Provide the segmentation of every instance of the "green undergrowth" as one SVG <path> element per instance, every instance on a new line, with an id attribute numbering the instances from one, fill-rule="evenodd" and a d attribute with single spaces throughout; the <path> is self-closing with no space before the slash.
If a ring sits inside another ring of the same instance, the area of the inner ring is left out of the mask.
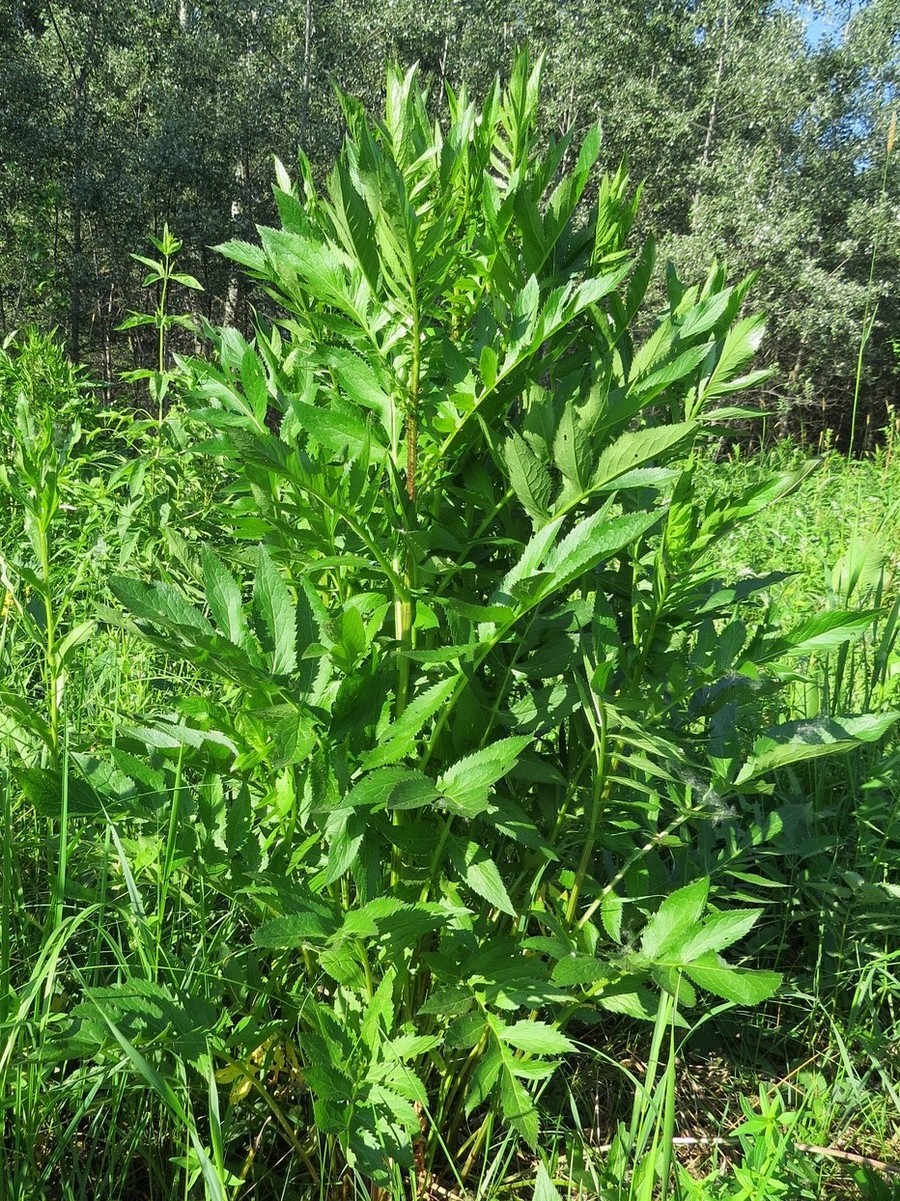
<path id="1" fill-rule="evenodd" d="M 447 128 L 432 125 L 415 74 L 389 73 L 385 114 L 376 120 L 345 97 L 346 146 L 323 190 L 301 156 L 297 178 L 277 164 L 277 227 L 219 249 L 249 274 L 270 307 L 250 338 L 182 316 L 206 349 L 193 359 L 169 355 L 169 293 L 198 284 L 175 267 L 181 243 L 165 228 L 144 263 L 153 311 L 127 320 L 157 330 L 157 362 L 130 375 L 147 389 L 147 414 L 106 412 L 51 339 L 30 331 L 0 352 L 2 656 L 0 751 L 4 838 L 0 892 L 0 1198 L 212 1198 L 594 1196 L 610 1201 L 811 1197 L 864 1166 L 823 1154 L 839 1139 L 885 1159 L 895 1092 L 894 912 L 897 898 L 896 610 L 887 520 L 867 514 L 842 542 L 832 528 L 862 496 L 809 461 L 711 465 L 709 450 L 742 407 L 764 321 L 752 308 L 752 279 L 730 283 L 723 265 L 689 285 L 630 237 L 638 200 L 623 173 L 595 180 L 600 130 L 539 149 L 539 67 L 523 57 L 480 106 L 450 94 Z M 647 314 L 645 298 L 656 271 L 665 271 L 665 309 Z M 862 1187 L 879 1199 L 889 1178 L 871 1163 Z"/>
<path id="2" fill-rule="evenodd" d="M 781 566 L 792 573 L 777 597 L 794 612 L 812 614 L 820 609 L 823 601 L 834 604 L 845 596 L 849 580 L 843 566 L 849 553 L 863 573 L 855 585 L 856 595 L 870 591 L 882 573 L 889 594 L 893 588 L 900 558 L 894 533 L 900 513 L 900 464 L 895 457 L 893 439 L 872 458 L 851 461 L 834 451 L 816 457 L 817 468 L 794 494 L 771 505 L 764 520 L 730 531 L 718 549 L 722 562 L 760 570 Z M 708 462 L 697 484 L 703 491 L 738 490 L 773 473 L 800 464 L 807 456 L 801 448 L 788 444 L 750 459 L 736 455 L 726 462 Z"/>

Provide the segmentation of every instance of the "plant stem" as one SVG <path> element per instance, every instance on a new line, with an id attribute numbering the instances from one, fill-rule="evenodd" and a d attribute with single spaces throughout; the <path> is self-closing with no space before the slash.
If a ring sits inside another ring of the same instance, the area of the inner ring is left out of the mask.
<path id="1" fill-rule="evenodd" d="M 590 682 L 591 674 L 589 661 L 585 660 L 584 664 L 587 675 L 587 690 L 590 696 L 585 698 L 585 688 L 580 679 L 577 681 L 587 719 L 594 735 L 597 766 L 594 781 L 588 829 L 574 882 L 569 896 L 566 915 L 569 926 L 574 922 L 581 890 L 593 855 L 599 821 L 607 789 L 606 771 L 607 749 L 607 721 L 605 707 L 593 691 Z"/>

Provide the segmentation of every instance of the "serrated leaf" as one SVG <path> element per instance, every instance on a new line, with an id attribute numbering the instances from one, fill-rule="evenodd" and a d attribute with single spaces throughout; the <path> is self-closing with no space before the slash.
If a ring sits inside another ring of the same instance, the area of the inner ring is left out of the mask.
<path id="1" fill-rule="evenodd" d="M 201 551 L 201 561 L 206 599 L 213 618 L 219 628 L 234 645 L 244 646 L 247 636 L 247 629 L 243 611 L 242 597 L 240 588 L 232 575 L 209 547 L 204 545 Z"/>
<path id="2" fill-rule="evenodd" d="M 387 1044 L 391 1054 L 402 1062 L 419 1056 L 441 1044 L 441 1038 L 437 1035 L 424 1035 L 404 1034 L 390 1040 Z"/>
<path id="3" fill-rule="evenodd" d="M 763 654 L 755 656 L 754 662 L 761 663 L 782 657 L 805 657 L 815 654 L 827 653 L 846 643 L 855 641 L 864 634 L 881 613 L 878 609 L 845 611 L 835 610 L 817 615 L 778 637 L 764 648 Z"/>
<path id="4" fill-rule="evenodd" d="M 496 864 L 479 844 L 450 836 L 447 843 L 450 862 L 457 873 L 476 894 L 485 900 L 493 907 L 513 917 L 517 916 Z"/>
<path id="5" fill-rule="evenodd" d="M 285 915 L 269 920 L 253 932 L 253 943 L 260 947 L 270 949 L 284 949 L 300 947 L 310 942 L 319 943 L 327 941 L 338 929 L 340 924 L 338 918 L 320 901 L 314 901 L 315 907 L 311 904 L 303 913 Z"/>
<path id="6" fill-rule="evenodd" d="M 296 669 L 297 661 L 295 607 L 289 589 L 266 549 L 261 546 L 258 551 L 257 566 L 253 589 L 253 606 L 265 633 L 266 648 L 271 656 L 271 669 L 274 675 L 288 675 Z"/>
<path id="7" fill-rule="evenodd" d="M 505 1119 L 511 1128 L 533 1149 L 537 1146 L 540 1128 L 538 1114 L 533 1100 L 523 1084 L 516 1077 L 511 1070 L 504 1069 L 500 1083 L 501 1110 Z"/>
<path id="8" fill-rule="evenodd" d="M 678 337 L 684 340 L 706 333 L 716 325 L 725 313 L 732 295 L 732 289 L 729 288 L 707 297 L 691 307 L 677 324 Z"/>
<path id="9" fill-rule="evenodd" d="M 626 991 L 603 993 L 596 999 L 599 1006 L 609 1012 L 621 1014 L 641 1021 L 653 1021 L 657 1018 L 658 1008 L 657 999 L 651 991 L 642 985 L 636 983 Z M 676 1013 L 675 1024 L 683 1026 L 687 1024 Z"/>
<path id="10" fill-rule="evenodd" d="M 602 898 L 600 914 L 603 926 L 608 936 L 616 943 L 622 943 L 622 925 L 624 906 L 623 899 L 613 893 L 608 893 Z"/>
<path id="11" fill-rule="evenodd" d="M 527 1053 L 546 1056 L 565 1054 L 576 1050 L 575 1045 L 564 1034 L 543 1022 L 530 1020 L 521 1020 L 513 1025 L 501 1028 L 498 1032 L 498 1036 L 501 1040 Z"/>
<path id="12" fill-rule="evenodd" d="M 168 584 L 158 583 L 150 585 L 125 577 L 116 576 L 111 579 L 110 586 L 117 599 L 134 617 L 158 623 L 164 626 L 195 630 L 212 635 L 214 631 L 212 626 L 199 610 L 189 603 L 177 589 Z"/>
<path id="13" fill-rule="evenodd" d="M 435 988 L 419 1008 L 418 1013 L 424 1015 L 437 1015 L 447 1017 L 452 1017 L 463 1014 L 469 1011 L 474 1003 L 474 999 L 471 990 L 461 985 L 450 985 Z M 484 1022 L 483 1014 L 480 1020 Z"/>
<path id="14" fill-rule="evenodd" d="M 776 972 L 745 969 L 732 967 L 713 951 L 684 968 L 685 972 L 697 986 L 728 1001 L 738 1004 L 756 1005 L 771 997 L 781 985 L 782 977 Z"/>
<path id="15" fill-rule="evenodd" d="M 154 314 L 143 314 L 135 312 L 131 314 L 115 328 L 119 331 L 125 331 L 132 328 L 156 324 L 156 318 Z"/>
<path id="16" fill-rule="evenodd" d="M 311 441 L 343 458 L 357 456 L 365 449 L 373 462 L 383 458 L 383 448 L 377 429 L 373 429 L 368 418 L 361 415 L 340 398 L 332 398 L 331 404 L 327 407 L 311 404 L 299 399 L 291 399 L 291 410 L 300 426 Z"/>
<path id="17" fill-rule="evenodd" d="M 756 354 L 765 332 L 765 320 L 761 315 L 748 317 L 735 323 L 726 334 L 719 358 L 705 385 L 701 386 L 701 403 L 703 404 L 716 397 L 726 395 L 735 390 L 737 382 L 735 378 L 740 370 Z"/>
<path id="18" fill-rule="evenodd" d="M 415 752 L 415 740 L 428 722 L 444 705 L 458 684 L 458 676 L 449 676 L 414 697 L 398 720 L 392 723 L 382 735 L 379 746 L 365 756 L 361 765 L 367 770 L 394 763 Z"/>
<path id="19" fill-rule="evenodd" d="M 253 348 L 248 346 L 243 355 L 240 366 L 241 385 L 258 427 L 264 428 L 268 408 L 269 398 L 265 373 L 259 357 Z"/>
<path id="20" fill-rule="evenodd" d="M 410 768 L 399 766 L 390 766 L 377 769 L 360 778 L 343 798 L 341 802 L 341 809 L 368 809 L 375 806 L 393 808 L 414 808 L 438 799 L 439 795 L 433 782 L 422 773 Z"/>
<path id="21" fill-rule="evenodd" d="M 698 429 L 698 423 L 692 421 L 649 428 L 624 434 L 602 453 L 597 463 L 591 482 L 591 489 L 606 488 L 610 483 L 629 472 L 667 454 L 690 439 Z"/>
<path id="22" fill-rule="evenodd" d="M 450 810 L 468 818 L 473 818 L 486 809 L 491 791 L 495 783 L 508 774 L 516 764 L 519 755 L 532 741 L 527 735 L 502 739 L 462 759 L 445 770 L 437 781 L 437 788 L 445 796 Z"/>
<path id="23" fill-rule="evenodd" d="M 232 240 L 215 246 L 216 251 L 226 257 L 256 272 L 265 273 L 267 268 L 267 262 L 265 253 L 260 247 L 242 240 Z"/>
<path id="24" fill-rule="evenodd" d="M 320 882 L 325 887 L 337 881 L 352 867 L 357 858 L 365 836 L 368 816 L 365 810 L 347 810 L 341 809 L 334 812 L 329 819 L 326 832 L 329 839 L 328 857 L 325 870 Z"/>
<path id="25" fill-rule="evenodd" d="M 707 877 L 702 877 L 673 893 L 663 901 L 659 909 L 651 918 L 644 931 L 641 944 L 641 953 L 653 962 L 666 956 L 672 947 L 677 946 L 682 936 L 699 920 L 705 906 L 710 882 Z"/>
<path id="26" fill-rule="evenodd" d="M 549 515 L 549 505 L 552 488 L 552 480 L 546 465 L 542 463 L 526 441 L 518 432 L 514 431 L 504 444 L 504 456 L 511 485 L 519 501 L 535 522 L 545 521 Z"/>
<path id="27" fill-rule="evenodd" d="M 610 518 L 602 511 L 591 515 L 577 524 L 561 543 L 552 550 L 546 559 L 545 570 L 551 578 L 542 590 L 545 594 L 566 587 L 584 573 L 598 566 L 638 539 L 660 519 L 661 514 L 657 512 L 637 512 Z"/>
<path id="28" fill-rule="evenodd" d="M 526 545 L 519 559 L 502 580 L 498 589 L 491 598 L 491 604 L 497 604 L 508 601 L 513 595 L 517 585 L 526 580 L 533 579 L 537 574 L 564 522 L 564 516 L 559 516 L 536 531 Z"/>
<path id="29" fill-rule="evenodd" d="M 468 1116 L 473 1110 L 486 1101 L 492 1090 L 499 1076 L 503 1062 L 500 1050 L 496 1046 L 492 1046 L 478 1059 L 465 1096 L 465 1111 Z"/>
<path id="30" fill-rule="evenodd" d="M 329 348 L 327 362 L 337 379 L 342 390 L 351 400 L 377 414 L 385 431 L 396 440 L 398 431 L 393 428 L 395 422 L 394 405 L 384 383 L 379 378 L 370 363 L 351 351 L 343 348 Z"/>
<path id="31" fill-rule="evenodd" d="M 708 353 L 712 343 L 707 343 L 684 350 L 674 358 L 657 367 L 646 376 L 631 383 L 628 392 L 631 408 L 637 400 L 641 408 L 649 404 L 667 388 L 688 376 L 699 367 Z"/>
<path id="32" fill-rule="evenodd" d="M 711 915 L 706 918 L 700 928 L 683 939 L 674 953 L 681 964 L 691 963 L 711 951 L 718 952 L 731 946 L 745 936 L 756 923 L 763 911 L 759 909 L 749 909 Z"/>
<path id="33" fill-rule="evenodd" d="M 600 980 L 610 978 L 610 969 L 608 965 L 593 957 L 585 955 L 567 955 L 559 960 L 555 966 L 552 975 L 553 982 L 563 986 L 577 986 L 594 984 Z"/>
<path id="34" fill-rule="evenodd" d="M 565 406 L 558 426 L 553 446 L 553 459 L 556 466 L 569 486 L 569 492 L 575 494 L 580 493 L 587 484 L 589 448 L 587 438 L 577 418 L 574 405 L 570 400 Z"/>

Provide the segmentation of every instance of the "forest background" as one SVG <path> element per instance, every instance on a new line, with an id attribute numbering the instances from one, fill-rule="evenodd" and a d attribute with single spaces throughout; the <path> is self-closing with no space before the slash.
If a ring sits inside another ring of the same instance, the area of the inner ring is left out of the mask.
<path id="1" fill-rule="evenodd" d="M 652 233 L 683 278 L 701 277 L 713 257 L 727 260 L 733 276 L 760 269 L 756 298 L 770 320 L 761 359 L 776 369 L 766 387 L 767 437 L 791 431 L 815 442 L 827 429 L 844 446 L 854 423 L 857 443 L 871 442 L 889 420 L 900 373 L 900 171 L 890 171 L 887 151 L 900 61 L 900 0 L 870 0 L 837 8 L 744 0 L 571 0 L 489 0 L 422 6 L 415 0 L 214 0 L 4 0 L 0 14 L 0 329 L 57 325 L 73 360 L 87 363 L 95 378 L 113 382 L 122 367 L 153 358 L 153 329 L 116 332 L 128 311 L 139 307 L 143 269 L 130 255 L 166 222 L 186 243 L 182 264 L 205 288 L 186 298 L 212 321 L 250 327 L 248 282 L 211 247 L 272 220 L 272 155 L 292 164 L 301 145 L 321 176 L 333 163 L 344 130 L 334 84 L 377 110 L 384 85 L 384 62 L 419 63 L 435 105 L 443 104 L 444 83 L 481 95 L 523 42 L 545 55 L 545 132 L 584 131 L 599 117 L 603 126 L 602 169 L 626 162 L 632 179 L 645 182 L 637 235 Z"/>

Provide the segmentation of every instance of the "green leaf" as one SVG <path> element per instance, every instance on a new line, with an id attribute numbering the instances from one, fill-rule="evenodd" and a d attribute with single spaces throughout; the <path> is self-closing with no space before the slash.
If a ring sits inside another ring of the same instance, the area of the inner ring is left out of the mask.
<path id="1" fill-rule="evenodd" d="M 296 669 L 297 663 L 295 607 L 289 589 L 265 547 L 259 547 L 257 557 L 257 566 L 253 590 L 253 606 L 265 634 L 264 646 L 271 656 L 271 670 L 275 676 L 289 675 Z"/>
<path id="2" fill-rule="evenodd" d="M 326 942 L 339 928 L 339 918 L 321 899 L 309 894 L 306 899 L 307 905 L 303 912 L 290 914 L 274 918 L 260 926 L 253 934 L 253 944 L 266 949 L 282 949 L 295 948 L 309 944 L 320 944 Z"/>
<path id="3" fill-rule="evenodd" d="M 543 1162 L 538 1162 L 533 1197 L 533 1201 L 562 1201 L 561 1195 L 556 1188 Z"/>
<path id="4" fill-rule="evenodd" d="M 501 1077 L 500 1086 L 501 1109 L 504 1117 L 512 1129 L 533 1149 L 537 1146 L 539 1134 L 539 1120 L 534 1101 L 519 1079 L 505 1066 Z"/>
<path id="5" fill-rule="evenodd" d="M 567 483 L 569 493 L 574 495 L 582 493 L 589 477 L 589 447 L 587 438 L 577 418 L 574 404 L 570 401 L 565 405 L 557 430 L 553 446 L 553 458 L 555 464 Z"/>
<path id="6" fill-rule="evenodd" d="M 609 559 L 625 547 L 635 542 L 660 520 L 660 512 L 637 512 L 610 518 L 602 511 L 586 518 L 575 526 L 563 541 L 549 553 L 543 569 L 551 576 L 541 591 L 542 595 L 567 587 L 581 575 Z"/>
<path id="7" fill-rule="evenodd" d="M 457 873 L 476 894 L 485 900 L 493 907 L 513 917 L 517 916 L 496 864 L 479 844 L 469 841 L 464 842 L 451 835 L 447 841 L 448 853 L 452 866 Z"/>
<path id="8" fill-rule="evenodd" d="M 648 375 L 631 383 L 627 395 L 627 405 L 633 409 L 638 401 L 640 409 L 649 404 L 667 388 L 688 376 L 700 366 L 710 349 L 711 343 L 688 348 L 669 361 L 651 371 Z"/>
<path id="9" fill-rule="evenodd" d="M 124 331 L 129 329 L 143 326 L 154 325 L 156 322 L 156 317 L 152 314 L 143 314 L 134 312 L 130 314 L 127 318 L 116 327 L 118 331 Z"/>
<path id="10" fill-rule="evenodd" d="M 265 373 L 261 361 L 253 348 L 248 346 L 242 357 L 240 368 L 241 385 L 258 427 L 264 428 L 269 402 L 269 397 Z"/>
<path id="11" fill-rule="evenodd" d="M 745 969 L 732 967 L 713 951 L 685 967 L 685 972 L 698 987 L 735 1004 L 756 1005 L 774 995 L 782 981 L 781 975 L 775 972 Z"/>
<path id="12" fill-rule="evenodd" d="M 604 489 L 613 481 L 639 467 L 666 456 L 692 438 L 699 427 L 697 422 L 690 421 L 677 424 L 665 425 L 623 434 L 600 455 L 590 484 L 593 490 Z"/>
<path id="13" fill-rule="evenodd" d="M 552 484 L 550 473 L 521 435 L 515 430 L 504 444 L 504 457 L 512 488 L 523 507 L 536 524 L 544 522 L 549 515 L 549 506 Z"/>
<path id="14" fill-rule="evenodd" d="M 783 766 L 852 750 L 861 744 L 879 741 L 900 718 L 900 712 L 893 712 L 852 716 L 823 717 L 811 720 L 789 722 L 772 728 L 754 743 L 753 754 L 737 776 L 736 785 L 743 785 Z"/>
<path id="15" fill-rule="evenodd" d="M 90 638 L 96 629 L 96 621 L 88 620 L 78 624 L 68 631 L 56 647 L 56 655 L 60 664 L 65 666 L 74 652 Z"/>
<path id="16" fill-rule="evenodd" d="M 243 611 L 241 590 L 234 578 L 211 549 L 205 544 L 201 551 L 201 560 L 206 597 L 212 616 L 220 630 L 224 632 L 230 641 L 239 646 L 244 646 L 248 633 Z"/>
<path id="17" fill-rule="evenodd" d="M 492 1046 L 477 1060 L 465 1098 L 465 1111 L 467 1115 L 487 1100 L 499 1076 L 503 1062 L 500 1050 L 496 1046 Z"/>
<path id="18" fill-rule="evenodd" d="M 326 831 L 329 842 L 328 856 L 324 875 L 316 883 L 325 887 L 337 881 L 352 867 L 358 856 L 367 828 L 368 814 L 363 810 L 352 810 L 340 809 L 330 815 Z"/>
<path id="19" fill-rule="evenodd" d="M 503 1027 L 498 1031 L 501 1040 L 527 1053 L 546 1056 L 564 1054 L 574 1051 L 576 1046 L 562 1033 L 544 1022 L 529 1020 L 521 1020 L 513 1025 Z"/>
<path id="20" fill-rule="evenodd" d="M 158 623 L 164 626 L 198 631 L 210 635 L 214 633 L 212 625 L 200 612 L 186 600 L 180 591 L 168 584 L 160 583 L 149 585 L 133 579 L 117 576 L 111 579 L 110 586 L 114 594 L 120 602 L 134 617 Z"/>
<path id="21" fill-rule="evenodd" d="M 709 877 L 702 877 L 668 896 L 647 924 L 642 938 L 641 947 L 642 954 L 651 961 L 656 961 L 669 955 L 673 948 L 678 946 L 682 937 L 698 922 L 705 906 L 709 888 Z"/>
<path id="22" fill-rule="evenodd" d="M 676 952 L 680 964 L 691 963 L 712 951 L 717 952 L 728 948 L 745 936 L 755 924 L 763 911 L 758 908 L 738 911 L 718 913 L 707 917 L 700 928 L 682 940 Z"/>
<path id="23" fill-rule="evenodd" d="M 367 770 L 396 762 L 414 753 L 416 739 L 429 721 L 446 703 L 458 685 L 458 676 L 450 676 L 416 695 L 399 718 L 388 727 L 381 736 L 379 745 L 363 758 L 362 767 Z"/>
<path id="24" fill-rule="evenodd" d="M 765 331 L 765 319 L 758 315 L 746 318 L 736 323 L 727 333 L 717 363 L 705 384 L 700 387 L 700 403 L 704 405 L 710 400 L 730 393 L 743 386 L 743 382 L 735 379 L 739 371 L 757 352 Z"/>
<path id="25" fill-rule="evenodd" d="M 345 401 L 335 397 L 329 407 L 323 407 L 308 403 L 297 398 L 291 398 L 291 411 L 311 441 L 343 458 L 357 456 L 366 451 L 372 462 L 383 459 L 383 448 L 377 430 L 372 428 L 371 419 L 350 408 Z"/>
<path id="26" fill-rule="evenodd" d="M 621 1014 L 642 1021 L 654 1021 L 658 1012 L 658 1001 L 652 992 L 635 981 L 627 990 L 606 992 L 597 997 L 597 1004 L 606 1011 Z M 687 1026 L 685 1021 L 676 1014 L 675 1021 L 677 1025 Z"/>
<path id="27" fill-rule="evenodd" d="M 485 392 L 493 389 L 496 382 L 498 362 L 496 351 L 490 345 L 485 345 L 482 349 L 479 359 L 479 372 Z"/>
<path id="28" fill-rule="evenodd" d="M 846 643 L 854 642 L 864 635 L 881 613 L 878 609 L 845 611 L 833 610 L 814 616 L 768 643 L 762 653 L 754 656 L 754 662 L 760 664 L 784 657 L 807 657 L 811 655 L 827 653 Z"/>
<path id="29" fill-rule="evenodd" d="M 359 779 L 341 801 L 340 809 L 370 809 L 378 807 L 405 808 L 440 798 L 433 782 L 420 772 L 410 768 L 397 766 L 388 766 L 371 772 Z"/>
<path id="30" fill-rule="evenodd" d="M 732 295 L 732 289 L 726 289 L 702 300 L 691 308 L 677 324 L 677 331 L 679 338 L 685 341 L 690 338 L 699 336 L 708 332 L 721 320 L 725 313 Z"/>
<path id="31" fill-rule="evenodd" d="M 624 906 L 622 898 L 613 893 L 607 893 L 602 899 L 600 914 L 603 926 L 608 936 L 617 943 L 622 943 L 622 925 Z"/>
<path id="32" fill-rule="evenodd" d="M 491 597 L 491 603 L 496 604 L 509 601 L 516 587 L 520 582 L 531 579 L 537 575 L 546 556 L 561 528 L 565 517 L 559 516 L 535 532 L 526 545 L 519 559 L 513 567 L 504 577 L 498 589 Z"/>
<path id="33" fill-rule="evenodd" d="M 437 782 L 437 787 L 446 799 L 448 808 L 453 812 L 471 819 L 486 809 L 493 785 L 511 771 L 521 753 L 532 742 L 528 736 L 518 736 L 503 739 L 458 761 L 443 772 Z"/>
<path id="34" fill-rule="evenodd" d="M 193 290 L 202 291 L 205 290 L 198 280 L 192 275 L 184 273 L 173 273 L 170 278 L 181 285 Z"/>
<path id="35" fill-rule="evenodd" d="M 241 240 L 233 240 L 217 245 L 215 248 L 218 253 L 258 273 L 264 274 L 267 266 L 267 261 L 265 253 L 260 247 Z"/>
<path id="36" fill-rule="evenodd" d="M 590 985 L 610 977 L 611 971 L 609 965 L 591 956 L 571 954 L 561 958 L 555 966 L 552 975 L 553 982 L 563 986 L 575 986 Z"/>

